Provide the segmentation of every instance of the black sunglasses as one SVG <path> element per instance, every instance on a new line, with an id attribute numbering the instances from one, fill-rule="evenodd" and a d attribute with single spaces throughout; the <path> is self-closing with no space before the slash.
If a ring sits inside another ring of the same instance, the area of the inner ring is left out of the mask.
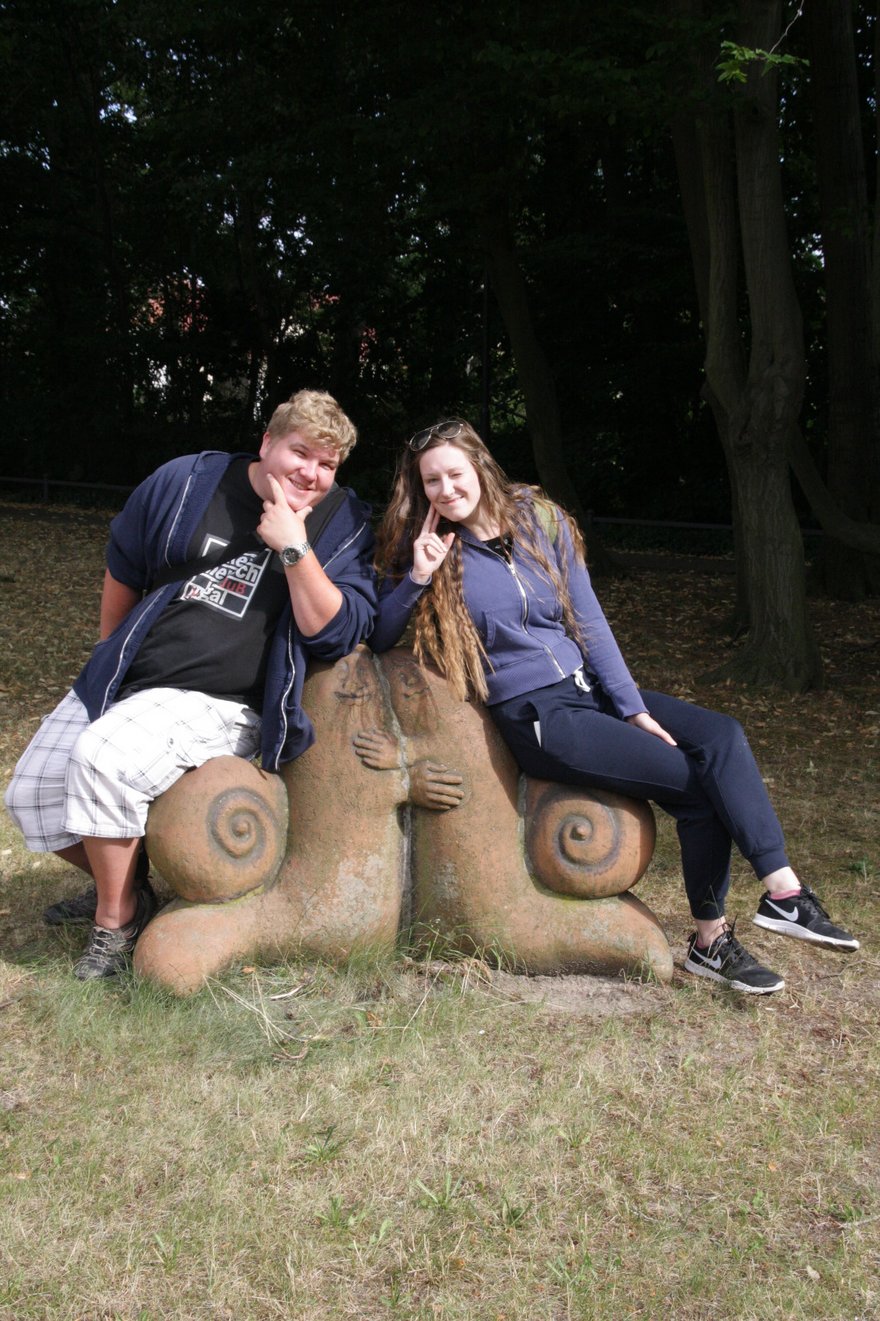
<path id="1" fill-rule="evenodd" d="M 459 436 L 466 426 L 465 422 L 454 420 L 449 420 L 438 423 L 415 433 L 407 442 L 407 447 L 412 451 L 417 453 L 424 449 L 432 439 L 436 438 L 444 442 L 452 441 Z"/>

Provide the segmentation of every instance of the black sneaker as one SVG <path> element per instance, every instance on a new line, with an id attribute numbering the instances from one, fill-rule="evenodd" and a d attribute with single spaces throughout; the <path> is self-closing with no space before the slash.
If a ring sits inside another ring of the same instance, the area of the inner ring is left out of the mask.
<path id="1" fill-rule="evenodd" d="M 808 886 L 802 885 L 800 894 L 784 899 L 775 898 L 767 891 L 762 896 L 753 923 L 763 928 L 828 947 L 849 951 L 857 950 L 861 943 L 845 930 L 833 924 L 817 896 Z"/>
<path id="2" fill-rule="evenodd" d="M 94 924 L 97 905 L 97 892 L 93 882 L 81 893 L 71 898 L 59 901 L 47 908 L 43 915 L 44 922 L 50 926 Z"/>
<path id="3" fill-rule="evenodd" d="M 107 929 L 94 924 L 86 949 L 74 967 L 74 975 L 80 980 L 89 980 L 114 976 L 125 969 L 139 937 L 155 913 L 157 904 L 151 887 L 147 886 L 138 890 L 136 913 L 131 923 L 121 929 Z"/>
<path id="4" fill-rule="evenodd" d="M 97 895 L 95 886 L 92 882 L 84 891 L 74 897 L 59 901 L 47 908 L 43 915 L 43 921 L 50 926 L 67 925 L 90 925 L 94 923 L 97 906 Z M 149 859 L 145 850 L 141 849 L 138 857 L 135 874 L 135 880 L 139 887 L 149 890 L 155 905 L 156 897 L 148 881 Z"/>
<path id="5" fill-rule="evenodd" d="M 784 980 L 776 974 L 759 964 L 735 938 L 733 927 L 728 927 L 705 949 L 698 948 L 696 932 L 690 936 L 688 946 L 688 954 L 684 966 L 688 972 L 727 984 L 733 989 L 744 993 L 761 995 L 770 994 L 784 988 Z"/>

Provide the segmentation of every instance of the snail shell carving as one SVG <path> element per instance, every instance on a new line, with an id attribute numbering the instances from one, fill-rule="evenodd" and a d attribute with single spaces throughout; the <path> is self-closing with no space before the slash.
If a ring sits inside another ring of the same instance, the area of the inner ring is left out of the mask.
<path id="1" fill-rule="evenodd" d="M 194 903 L 216 902 L 237 898 L 257 888 L 270 886 L 279 869 L 286 843 L 287 797 L 282 778 L 262 772 L 237 757 L 219 757 L 186 774 L 151 806 L 146 845 L 152 861 L 180 897 Z"/>
<path id="2" fill-rule="evenodd" d="M 652 855 L 655 837 L 655 822 L 650 806 L 606 791 L 591 788 L 589 798 L 565 786 L 530 780 L 527 791 L 526 828 L 526 845 L 533 876 L 547 887 L 563 894 L 585 898 L 599 898 L 618 894 L 630 888 L 642 875 Z"/>

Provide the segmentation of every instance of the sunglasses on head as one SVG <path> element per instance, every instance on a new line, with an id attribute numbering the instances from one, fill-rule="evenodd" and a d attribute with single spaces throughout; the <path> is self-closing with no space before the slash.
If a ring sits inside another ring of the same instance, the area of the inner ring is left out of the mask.
<path id="1" fill-rule="evenodd" d="M 467 424 L 461 421 L 453 420 L 447 420 L 433 425 L 417 432 L 408 440 L 407 447 L 414 452 L 419 452 L 425 448 L 432 439 L 438 439 L 444 442 L 452 441 L 461 434 Z"/>

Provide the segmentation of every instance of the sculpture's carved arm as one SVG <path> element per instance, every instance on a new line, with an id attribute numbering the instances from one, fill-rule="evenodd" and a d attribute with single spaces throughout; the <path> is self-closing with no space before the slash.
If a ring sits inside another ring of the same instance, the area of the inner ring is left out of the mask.
<path id="1" fill-rule="evenodd" d="M 414 804 L 437 811 L 447 811 L 458 806 L 464 798 L 463 777 L 442 764 L 424 759 L 415 762 L 411 767 L 410 801 Z"/>
<path id="2" fill-rule="evenodd" d="M 392 770 L 404 766 L 410 773 L 408 800 L 415 805 L 436 811 L 447 811 L 458 806 L 464 798 L 463 776 L 443 764 L 426 758 L 409 761 L 409 740 L 398 738 L 382 730 L 373 729 L 359 732 L 353 739 L 354 750 L 363 763 L 369 768 L 377 770 Z"/>
<path id="3" fill-rule="evenodd" d="M 353 742 L 354 750 L 363 763 L 371 769 L 380 770 L 388 770 L 397 769 L 404 764 L 400 741 L 393 735 L 378 729 L 372 729 L 360 732 L 354 736 Z"/>

